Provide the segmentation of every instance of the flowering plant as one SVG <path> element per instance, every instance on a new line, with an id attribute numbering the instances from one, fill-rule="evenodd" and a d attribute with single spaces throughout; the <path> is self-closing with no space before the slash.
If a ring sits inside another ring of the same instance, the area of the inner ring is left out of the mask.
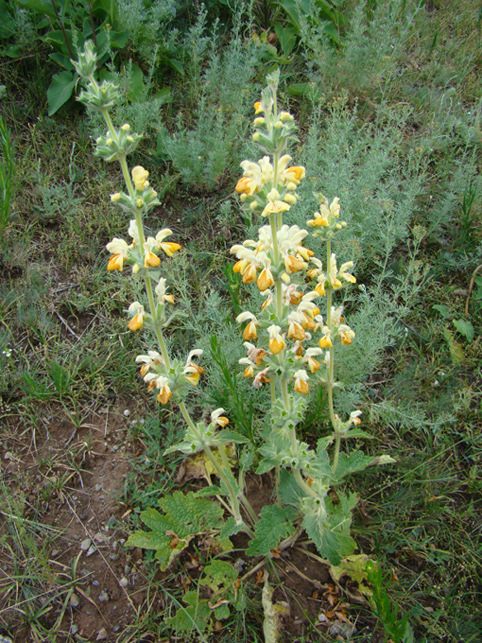
<path id="1" fill-rule="evenodd" d="M 203 453 L 209 486 L 194 493 L 177 492 L 160 500 L 161 512 L 148 508 L 140 517 L 151 531 L 138 531 L 131 536 L 127 544 L 153 549 L 165 569 L 196 533 L 208 531 L 222 543 L 240 531 L 249 535 L 248 555 L 265 556 L 292 545 L 304 529 L 323 557 L 336 565 L 356 547 L 349 531 L 357 494 L 338 491 L 336 500 L 328 493 L 350 474 L 372 465 L 393 461 L 389 456 L 373 457 L 356 450 L 341 451 L 343 439 L 370 437 L 359 428 L 361 411 L 355 409 L 345 420 L 335 413 L 333 392 L 340 384 L 335 379 L 335 360 L 339 346 L 351 344 L 356 335 L 343 318 L 343 307 L 334 305 L 335 292 L 355 282 L 351 261 L 338 267 L 331 240 L 347 225 L 340 218 L 340 207 L 337 197 L 331 203 L 318 193 L 319 209 L 307 223 L 312 237 L 325 242 L 326 256 L 322 261 L 304 243 L 310 236 L 309 231 L 283 222 L 283 217 L 298 200 L 297 188 L 305 176 L 304 167 L 293 165 L 287 150 L 290 142 L 296 139 L 294 117 L 286 111 L 278 111 L 277 90 L 280 72 L 271 73 L 260 101 L 255 104 L 254 137 L 264 155 L 257 163 L 246 160 L 241 165 L 244 173 L 235 187 L 243 206 L 263 219 L 257 239 L 249 239 L 230 248 L 237 261 L 233 268 L 245 284 L 253 283 L 266 297 L 259 311 L 246 310 L 237 316 L 247 354 L 240 360 L 245 376 L 253 379 L 254 388 L 269 387 L 272 406 L 256 444 L 228 426 L 229 420 L 221 407 L 210 412 L 210 421 L 195 420 L 185 404 L 191 387 L 197 385 L 203 372 L 201 349 L 191 349 L 185 360 L 170 357 L 163 333 L 177 314 L 171 311 L 175 301 L 161 272 L 162 256 L 170 257 L 181 249 L 179 244 L 166 240 L 172 232 L 164 228 L 151 237 L 145 232 L 143 217 L 159 203 L 144 167 L 136 166 L 129 171 L 126 158 L 142 138 L 126 124 L 117 130 L 108 114 L 117 97 L 117 88 L 108 82 L 99 85 L 94 76 L 96 59 L 93 48 L 89 42 L 75 67 L 87 86 L 78 98 L 90 108 L 101 112 L 107 124 L 107 133 L 96 140 L 96 154 L 107 161 L 119 161 L 127 190 L 113 194 L 111 200 L 129 215 L 128 241 L 116 237 L 106 246 L 109 252 L 108 271 L 122 271 L 129 265 L 135 278 L 144 280 L 146 301 L 130 304 L 128 327 L 133 333 L 145 328 L 156 338 L 157 346 L 136 358 L 141 376 L 160 404 L 177 404 L 187 425 L 183 439 L 165 452 L 178 451 L 191 458 Z M 306 412 L 311 388 L 325 386 L 332 429 L 330 435 L 321 436 L 315 447 L 302 441 L 296 431 Z M 274 470 L 275 499 L 257 515 L 246 496 L 245 473 L 254 468 L 258 476 Z"/>

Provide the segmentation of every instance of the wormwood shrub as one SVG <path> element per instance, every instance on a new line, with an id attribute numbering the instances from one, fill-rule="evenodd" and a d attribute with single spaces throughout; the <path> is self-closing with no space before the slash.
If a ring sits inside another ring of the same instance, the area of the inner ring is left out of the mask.
<path id="1" fill-rule="evenodd" d="M 108 113 L 117 99 L 117 88 L 109 83 L 99 84 L 95 78 L 96 55 L 89 43 L 75 66 L 87 85 L 78 99 L 104 116 L 108 131 L 96 140 L 96 154 L 107 161 L 119 161 L 127 190 L 114 193 L 110 199 L 131 217 L 128 228 L 129 242 L 115 237 L 106 247 L 111 254 L 107 270 L 124 272 L 124 266 L 132 266 L 132 277 L 145 285 L 144 299 L 130 304 L 128 328 L 133 332 L 148 329 L 158 345 L 136 357 L 142 377 L 160 405 L 176 404 L 187 426 L 181 440 L 164 453 L 180 452 L 203 468 L 208 485 L 198 491 L 176 492 L 161 498 L 158 508 L 147 508 L 140 516 L 147 529 L 132 533 L 127 544 L 153 550 L 162 568 L 166 569 L 198 533 L 210 533 L 222 549 L 230 550 L 229 538 L 243 531 L 248 537 L 246 556 L 268 556 L 293 545 L 304 531 L 313 542 L 321 556 L 336 566 L 357 547 L 350 533 L 353 510 L 359 500 L 357 494 L 341 488 L 350 475 L 373 465 L 393 462 L 392 457 L 367 455 L 349 443 L 370 437 L 361 427 L 360 409 L 338 414 L 334 405 L 334 391 L 342 387 L 334 369 L 342 347 L 350 347 L 356 336 L 337 301 L 338 293 L 355 281 L 352 260 L 339 265 L 332 247 L 333 240 L 347 225 L 341 218 L 338 197 L 330 202 L 318 192 L 318 211 L 306 222 L 311 231 L 283 223 L 283 217 L 297 201 L 297 190 L 306 173 L 304 167 L 292 165 L 286 149 L 296 138 L 296 127 L 292 114 L 279 110 L 277 95 L 279 72 L 270 73 L 260 101 L 256 101 L 253 139 L 264 155 L 258 162 L 242 161 L 243 174 L 235 186 L 244 208 L 257 215 L 263 223 L 254 237 L 230 248 L 237 261 L 233 267 L 245 284 L 255 284 L 264 300 L 258 310 L 255 301 L 235 318 L 242 326 L 245 354 L 240 360 L 246 378 L 252 379 L 254 388 L 268 390 L 268 411 L 260 418 L 258 410 L 250 412 L 260 430 L 255 431 L 238 417 L 233 429 L 223 407 L 206 410 L 208 419 L 196 417 L 186 404 L 192 387 L 196 387 L 204 371 L 201 361 L 203 351 L 195 348 L 184 358 L 170 354 L 164 333 L 180 314 L 173 306 L 175 301 L 161 272 L 161 254 L 171 257 L 181 249 L 179 244 L 167 240 L 172 231 L 164 228 L 151 237 L 145 230 L 142 218 L 159 203 L 143 166 L 127 167 L 126 155 L 134 150 L 141 137 L 126 124 L 117 129 Z M 301 440 L 297 430 L 307 414 L 310 390 L 325 389 L 330 428 L 313 446 Z M 273 502 L 256 513 L 247 495 L 245 476 L 250 470 L 260 475 L 273 471 L 275 482 Z M 213 339 L 211 356 L 223 372 L 222 346 Z M 309 237 L 324 249 L 323 260 L 303 243 Z M 184 597 L 196 614 L 200 608 L 195 596 Z M 226 618 L 225 604 L 214 610 L 216 618 Z M 226 372 L 227 386 L 233 388 L 233 375 Z M 336 487 L 336 500 L 328 492 Z"/>
<path id="2" fill-rule="evenodd" d="M 231 39 L 223 48 L 222 53 L 218 53 L 218 39 L 216 35 L 216 25 L 212 26 L 212 36 L 204 35 L 206 28 L 206 11 L 201 9 L 198 19 L 186 38 L 183 47 L 186 54 L 186 71 L 188 91 L 182 88 L 188 99 L 194 115 L 194 122 L 187 122 L 182 110 L 178 114 L 175 131 L 171 133 L 165 128 L 161 131 L 158 142 L 158 153 L 169 158 L 176 172 L 180 172 L 183 182 L 198 189 L 213 189 L 228 170 L 232 169 L 241 159 L 241 152 L 247 128 L 247 119 L 253 101 L 250 89 L 257 74 L 262 53 L 251 38 L 243 38 L 242 4 L 233 17 L 234 24 Z"/>

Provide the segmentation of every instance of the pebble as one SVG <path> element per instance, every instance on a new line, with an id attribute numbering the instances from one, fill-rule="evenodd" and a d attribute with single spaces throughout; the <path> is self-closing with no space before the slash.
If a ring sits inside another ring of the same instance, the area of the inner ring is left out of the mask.
<path id="1" fill-rule="evenodd" d="M 120 586 L 124 588 L 128 586 L 128 580 L 124 577 L 123 576 L 119 582 Z"/>
<path id="2" fill-rule="evenodd" d="M 92 542 L 90 538 L 86 538 L 81 542 L 80 547 L 82 551 L 88 551 L 91 546 Z"/>
<path id="3" fill-rule="evenodd" d="M 106 602 L 109 600 L 109 596 L 107 592 L 104 590 L 103 589 L 98 598 L 98 600 L 101 602 Z"/>
<path id="4" fill-rule="evenodd" d="M 93 579 L 92 584 L 94 587 L 98 587 L 99 585 L 100 584 L 98 580 L 94 580 Z"/>
<path id="5" fill-rule="evenodd" d="M 75 635 L 78 631 L 78 626 L 76 624 L 72 624 L 70 629 L 70 633 L 71 635 Z"/>
<path id="6" fill-rule="evenodd" d="M 70 604 L 72 607 L 76 607 L 80 604 L 80 600 L 78 596 L 74 593 L 72 593 L 70 597 Z"/>
<path id="7" fill-rule="evenodd" d="M 86 554 L 87 558 L 96 552 L 96 548 L 95 545 L 91 545 Z"/>
<path id="8" fill-rule="evenodd" d="M 98 641 L 105 640 L 107 637 L 107 633 L 104 627 L 98 632 L 96 639 L 96 641 Z"/>

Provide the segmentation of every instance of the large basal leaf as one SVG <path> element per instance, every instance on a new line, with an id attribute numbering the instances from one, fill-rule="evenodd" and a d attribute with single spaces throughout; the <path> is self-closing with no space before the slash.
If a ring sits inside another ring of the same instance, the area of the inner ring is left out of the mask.
<path id="1" fill-rule="evenodd" d="M 48 115 L 51 116 L 54 114 L 68 101 L 72 94 L 76 83 L 77 76 L 67 70 L 58 74 L 54 75 L 50 86 L 47 91 L 48 105 Z"/>
<path id="2" fill-rule="evenodd" d="M 247 550 L 247 554 L 253 556 L 264 556 L 269 554 L 271 550 L 277 548 L 280 539 L 285 538 L 293 533 L 293 526 L 289 520 L 285 510 L 276 505 L 264 506 L 260 515 L 261 517 L 255 528 L 255 536 L 250 542 Z"/>
<path id="3" fill-rule="evenodd" d="M 141 513 L 140 517 L 143 522 L 151 531 L 140 530 L 131 535 L 127 542 L 128 546 L 154 549 L 163 570 L 167 569 L 174 559 L 181 551 L 187 547 L 190 541 L 195 534 L 216 529 L 220 529 L 223 525 L 222 521 L 223 509 L 220 505 L 205 498 L 197 497 L 192 491 L 185 496 L 181 491 L 177 491 L 171 496 L 167 496 L 158 501 L 165 514 L 162 514 L 154 508 L 149 508 Z"/>

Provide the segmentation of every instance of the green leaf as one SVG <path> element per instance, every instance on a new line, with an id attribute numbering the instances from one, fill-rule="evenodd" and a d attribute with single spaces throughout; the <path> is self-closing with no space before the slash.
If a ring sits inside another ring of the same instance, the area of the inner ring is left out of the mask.
<path id="1" fill-rule="evenodd" d="M 276 23 L 274 30 L 278 37 L 281 47 L 282 51 L 285 56 L 289 56 L 293 50 L 296 44 L 297 37 L 297 33 L 296 29 L 292 26 L 288 25 L 284 27 L 281 23 Z"/>
<path id="2" fill-rule="evenodd" d="M 463 335 L 467 340 L 468 342 L 472 342 L 474 338 L 475 333 L 474 328 L 471 322 L 463 319 L 453 320 L 453 323 L 459 333 Z"/>
<path id="3" fill-rule="evenodd" d="M 128 39 L 129 35 L 128 31 L 117 32 L 111 31 L 109 34 L 109 43 L 112 48 L 122 49 L 126 46 Z"/>
<path id="4" fill-rule="evenodd" d="M 451 316 L 450 308 L 448 306 L 444 305 L 433 305 L 432 308 L 436 310 L 446 319 L 450 318 Z"/>
<path id="5" fill-rule="evenodd" d="M 219 504 L 203 498 L 198 498 L 192 491 L 185 495 L 179 490 L 170 495 L 161 498 L 159 502 L 160 506 L 170 518 L 171 522 L 178 537 L 185 537 L 185 535 L 200 533 L 204 531 L 221 528 L 223 523 L 222 522 L 223 508 Z"/>
<path id="6" fill-rule="evenodd" d="M 70 58 L 58 52 L 53 53 L 48 56 L 62 67 L 69 71 L 73 71 L 75 69 L 73 65 L 70 61 Z"/>
<path id="7" fill-rule="evenodd" d="M 216 438 L 222 443 L 228 443 L 232 442 L 233 443 L 240 444 L 247 443 L 249 440 L 245 437 L 234 431 L 228 430 L 222 430 L 217 433 Z"/>
<path id="8" fill-rule="evenodd" d="M 194 493 L 195 496 L 199 498 L 203 497 L 207 497 L 219 495 L 221 493 L 221 489 L 217 485 L 213 485 L 211 486 L 207 486 L 195 492 Z"/>
<path id="9" fill-rule="evenodd" d="M 236 524 L 235 518 L 231 516 L 226 522 L 220 532 L 219 537 L 222 540 L 228 538 L 238 533 L 244 529 L 244 524 Z"/>
<path id="10" fill-rule="evenodd" d="M 172 100 L 171 89 L 169 86 L 158 91 L 153 95 L 153 99 L 154 99 L 158 101 L 162 104 L 166 104 Z"/>
<path id="11" fill-rule="evenodd" d="M 6 6 L 4 0 L 0 0 L 0 38 L 5 39 L 10 37 L 14 33 L 15 29 L 15 22 L 12 17 L 8 11 Z"/>
<path id="12" fill-rule="evenodd" d="M 356 493 L 347 497 L 340 493 L 339 498 L 339 504 L 335 505 L 331 500 L 327 499 L 324 506 L 315 502 L 304 504 L 305 515 L 302 523 L 308 535 L 313 541 L 321 556 L 327 558 L 331 565 L 339 565 L 343 557 L 352 554 L 356 547 L 356 542 L 350 537 L 350 529 L 352 518 L 352 511 L 358 500 Z"/>
<path id="13" fill-rule="evenodd" d="M 71 72 L 65 71 L 54 76 L 47 92 L 48 104 L 48 115 L 51 116 L 57 112 L 69 99 L 72 95 L 77 78 L 78 77 Z"/>
<path id="14" fill-rule="evenodd" d="M 183 64 L 179 61 L 174 59 L 168 58 L 167 57 L 166 62 L 167 64 L 180 74 L 184 76 L 184 68 Z"/>
<path id="15" fill-rule="evenodd" d="M 130 546 L 156 550 L 156 558 L 160 561 L 161 569 L 165 570 L 179 553 L 187 546 L 194 535 L 203 532 L 221 528 L 223 509 L 220 505 L 204 498 L 199 498 L 193 491 L 185 495 L 179 490 L 170 495 L 160 499 L 159 504 L 166 513 L 162 514 L 154 508 L 149 508 L 142 512 L 140 517 L 143 522 L 151 531 L 137 531 L 129 537 L 126 545 Z"/>
<path id="16" fill-rule="evenodd" d="M 145 91 L 144 78 L 142 70 L 136 65 L 132 64 L 130 67 L 128 78 L 128 82 L 129 90 L 127 95 L 129 100 L 132 102 L 137 102 L 143 99 Z"/>
<path id="17" fill-rule="evenodd" d="M 465 354 L 462 345 L 453 339 L 453 334 L 448 328 L 444 328 L 444 337 L 448 345 L 449 350 L 452 361 L 452 363 L 457 365 L 462 363 L 465 358 Z"/>
<path id="18" fill-rule="evenodd" d="M 378 457 L 365 455 L 362 451 L 355 451 L 348 455 L 342 451 L 340 454 L 338 464 L 335 474 L 335 478 L 337 482 L 341 481 L 344 477 L 363 470 L 372 465 L 379 464 L 383 464 L 395 462 L 390 456 L 382 456 Z"/>
<path id="19" fill-rule="evenodd" d="M 305 496 L 305 494 L 296 481 L 294 475 L 285 469 L 282 469 L 280 475 L 280 482 L 279 495 L 282 503 L 296 507 L 299 507 L 302 500 Z"/>
<path id="20" fill-rule="evenodd" d="M 343 435 L 344 439 L 355 438 L 373 439 L 372 435 L 360 429 L 356 428 L 350 428 L 348 432 Z"/>
<path id="21" fill-rule="evenodd" d="M 219 560 L 215 560 L 204 569 L 204 575 L 200 582 L 201 585 L 209 587 L 215 594 L 223 593 L 229 591 L 236 580 L 238 576 L 238 572 L 229 563 Z"/>
<path id="22" fill-rule="evenodd" d="M 40 13 L 49 17 L 53 20 L 56 20 L 56 15 L 54 11 L 51 3 L 46 0 L 16 0 L 17 4 L 21 7 L 27 9 L 31 9 L 32 11 Z"/>
<path id="23" fill-rule="evenodd" d="M 293 526 L 287 519 L 287 514 L 285 510 L 276 505 L 264 506 L 260 515 L 261 517 L 255 528 L 255 536 L 250 542 L 246 553 L 251 556 L 265 556 L 269 554 L 271 549 L 275 549 L 278 545 L 280 539 L 284 538 L 293 533 Z"/>
<path id="24" fill-rule="evenodd" d="M 184 602 L 188 603 L 188 607 L 181 606 L 177 611 L 174 617 L 167 618 L 163 621 L 177 633 L 182 632 L 189 632 L 196 630 L 202 634 L 207 627 L 211 612 L 208 606 L 206 599 L 200 599 L 196 591 L 191 591 L 184 595 L 182 599 Z"/>

